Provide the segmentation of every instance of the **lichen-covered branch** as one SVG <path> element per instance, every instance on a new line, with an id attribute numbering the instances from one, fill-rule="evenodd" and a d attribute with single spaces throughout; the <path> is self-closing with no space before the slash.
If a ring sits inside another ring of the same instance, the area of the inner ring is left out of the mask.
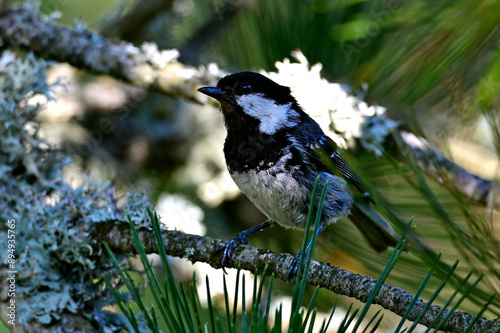
<path id="1" fill-rule="evenodd" d="M 150 91 L 155 91 L 179 98 L 200 102 L 207 100 L 195 92 L 200 85 L 213 84 L 224 74 L 215 65 L 208 68 L 202 67 L 198 68 L 187 66 L 177 62 L 178 52 L 174 50 L 159 51 L 155 44 L 143 44 L 140 48 L 124 41 L 112 41 L 92 32 L 82 29 L 70 29 L 56 24 L 48 20 L 41 19 L 33 12 L 21 9 L 5 10 L 0 13 L 0 38 L 3 45 L 13 48 L 18 48 L 30 51 L 47 60 L 54 60 L 60 62 L 67 62 L 73 66 L 99 74 L 106 74 L 125 81 Z"/>
<path id="2" fill-rule="evenodd" d="M 307 281 L 310 285 L 322 287 L 338 294 L 355 298 L 362 302 L 366 302 L 370 293 L 377 281 L 373 278 L 359 275 L 338 267 L 334 267 L 324 263 L 312 261 Z M 168 255 L 185 258 L 193 262 L 205 262 L 216 268 L 220 268 L 221 253 L 216 251 L 224 242 L 220 240 L 188 234 L 173 230 L 164 230 L 163 235 L 164 243 Z M 236 248 L 232 260 L 227 266 L 235 268 L 240 264 L 243 269 L 253 272 L 257 270 L 261 273 L 267 265 L 269 274 L 273 273 L 277 277 L 286 281 L 290 265 L 294 257 L 292 255 L 275 253 L 269 250 L 255 248 L 249 245 L 241 245 Z M 101 240 L 107 242 L 116 253 L 130 253 L 135 252 L 128 224 L 122 223 L 120 224 L 95 224 L 88 232 Z M 411 293 L 388 284 L 384 284 L 374 299 L 374 303 L 401 316 L 404 315 L 414 297 Z M 462 312 L 454 312 L 440 330 L 462 332 L 474 320 L 475 316 Z M 144 228 L 139 230 L 139 237 L 147 253 L 157 253 L 156 241 L 152 230 Z M 500 323 L 480 318 L 474 326 L 473 331 L 496 332 L 500 327 Z M 429 327 L 442 308 L 432 304 L 419 323 Z M 427 304 L 419 299 L 407 319 L 415 321 Z M 444 318 L 449 313 L 446 309 L 440 318 Z"/>
<path id="3" fill-rule="evenodd" d="M 497 192 L 494 181 L 485 179 L 473 174 L 462 168 L 449 159 L 444 156 L 426 140 L 410 132 L 400 131 L 399 133 L 400 137 L 408 148 L 410 148 L 414 155 L 419 166 L 424 173 L 442 185 L 452 190 L 456 190 L 471 201 L 484 205 L 492 204 L 496 209 L 500 208 L 500 196 Z M 401 151 L 396 153 L 401 156 Z"/>

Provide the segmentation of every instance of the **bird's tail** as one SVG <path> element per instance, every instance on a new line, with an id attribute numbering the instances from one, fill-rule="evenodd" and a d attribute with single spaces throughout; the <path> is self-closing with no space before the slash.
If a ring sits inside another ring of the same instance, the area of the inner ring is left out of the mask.
<path id="1" fill-rule="evenodd" d="M 386 250 L 388 246 L 395 247 L 400 239 L 399 235 L 394 230 L 388 222 L 381 216 L 378 213 L 375 209 L 371 207 L 369 203 L 355 202 L 351 210 L 351 214 L 349 218 L 360 232 L 365 240 L 372 248 L 378 252 L 382 252 Z"/>

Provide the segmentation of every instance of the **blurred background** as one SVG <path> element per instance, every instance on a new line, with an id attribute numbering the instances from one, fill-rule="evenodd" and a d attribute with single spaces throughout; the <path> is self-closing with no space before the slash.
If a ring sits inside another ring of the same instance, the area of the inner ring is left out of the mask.
<path id="1" fill-rule="evenodd" d="M 292 51 L 300 49 L 310 64 L 322 63 L 322 77 L 329 81 L 348 85 L 353 95 L 362 96 L 368 104 L 385 106 L 389 116 L 427 138 L 446 155 L 471 172 L 490 179 L 497 178 L 500 124 L 497 106 L 500 83 L 500 3 L 492 0 L 416 1 L 311 0 L 297 1 L 273 0 L 151 0 L 147 1 L 47 0 L 41 2 L 41 13 L 61 12 L 58 22 L 71 26 L 83 24 L 105 36 L 134 43 L 153 42 L 161 49 L 179 49 L 181 63 L 203 67 L 213 62 L 227 72 L 248 70 L 276 72 L 275 63 L 291 56 Z M 96 76 L 60 63 L 50 71 L 51 81 L 63 76 L 67 86 L 54 92 L 55 100 L 42 115 L 42 131 L 47 139 L 70 152 L 73 161 L 64 172 L 75 185 L 86 181 L 86 173 L 93 179 L 106 179 L 116 184 L 118 195 L 146 190 L 166 225 L 192 233 L 225 239 L 265 220 L 264 216 L 238 191 L 226 172 L 222 152 L 225 133 L 221 116 L 215 107 L 199 105 L 144 91 L 106 76 Z M 401 168 L 356 146 L 350 153 L 353 166 L 379 193 L 397 212 L 405 224 L 413 215 L 417 233 L 432 250 L 443 253 L 443 262 L 450 264 L 460 257 L 459 275 L 464 276 L 473 268 L 475 276 L 486 274 L 478 288 L 491 294 L 499 291 L 499 219 L 496 212 L 486 207 L 472 204 L 428 179 L 432 195 L 407 183 Z M 319 236 L 315 258 L 360 274 L 378 277 L 391 253 L 378 254 L 369 249 L 350 222 L 342 221 Z M 417 255 L 405 253 L 387 282 L 414 293 L 430 268 L 431 259 L 425 262 Z M 301 245 L 303 232 L 276 227 L 257 234 L 250 240 L 254 246 L 295 254 Z M 177 259 L 179 279 L 190 280 L 193 266 Z M 321 292 L 318 305 L 326 311 L 333 305 L 331 292 Z M 220 280 L 222 273 L 197 264 L 201 281 L 207 273 Z M 461 309 L 476 313 L 482 304 L 472 300 L 464 303 Z M 443 278 L 433 277 L 423 300 L 430 295 Z M 291 291 L 290 285 L 277 283 L 277 294 L 285 296 Z M 485 316 L 493 318 L 500 314 L 500 307 L 497 303 Z M 451 230 L 456 226 L 468 236 L 461 241 Z"/>

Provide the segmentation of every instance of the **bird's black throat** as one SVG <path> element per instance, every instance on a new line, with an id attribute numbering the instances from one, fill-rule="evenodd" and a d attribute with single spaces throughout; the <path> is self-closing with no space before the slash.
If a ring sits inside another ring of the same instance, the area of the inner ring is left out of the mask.
<path id="1" fill-rule="evenodd" d="M 221 110 L 223 114 L 227 135 L 224 147 L 224 152 L 228 169 L 231 172 L 259 171 L 268 169 L 275 165 L 284 154 L 286 149 L 290 150 L 290 142 L 288 136 L 291 129 L 287 127 L 283 127 L 272 134 L 266 134 L 260 130 L 261 121 L 244 113 L 240 106 L 234 103 L 223 101 L 221 104 Z M 297 106 L 299 114 L 304 112 Z"/>
<path id="2" fill-rule="evenodd" d="M 224 152 L 227 166 L 230 172 L 243 172 L 251 170 L 258 171 L 266 169 L 276 164 L 282 155 L 282 150 L 287 144 L 287 138 L 283 135 L 269 135 L 256 131 L 245 131 L 245 134 L 239 133 L 233 133 L 232 129 L 228 131 L 224 147 Z"/>

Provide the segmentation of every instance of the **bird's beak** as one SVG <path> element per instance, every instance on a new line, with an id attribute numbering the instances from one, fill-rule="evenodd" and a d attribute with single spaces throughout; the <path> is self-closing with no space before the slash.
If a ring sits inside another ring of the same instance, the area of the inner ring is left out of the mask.
<path id="1" fill-rule="evenodd" d="M 201 87 L 203 88 L 199 88 L 198 91 L 215 99 L 219 101 L 226 100 L 228 99 L 228 94 L 225 92 L 216 87 Z"/>

